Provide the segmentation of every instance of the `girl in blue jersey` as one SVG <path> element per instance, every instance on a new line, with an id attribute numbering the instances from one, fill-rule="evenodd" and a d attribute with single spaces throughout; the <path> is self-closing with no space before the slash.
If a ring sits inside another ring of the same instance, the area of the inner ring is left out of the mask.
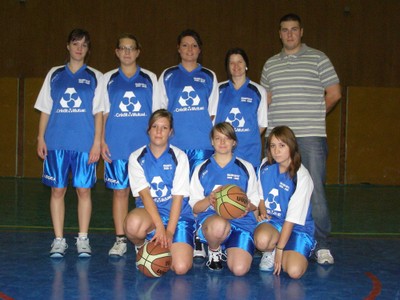
<path id="1" fill-rule="evenodd" d="M 253 233 L 257 223 L 254 211 L 257 207 L 260 200 L 258 192 L 256 176 L 254 168 L 250 163 L 238 157 L 232 152 L 237 143 L 237 138 L 233 127 L 227 121 L 215 125 L 211 132 L 211 141 L 215 151 L 214 155 L 196 167 L 191 179 L 190 188 L 190 204 L 193 208 L 193 212 L 198 215 L 197 234 L 202 242 L 208 244 L 209 259 L 206 265 L 213 270 L 222 269 L 222 261 L 225 257 L 221 250 L 226 250 L 227 264 L 229 269 L 237 276 L 242 276 L 249 271 L 252 261 L 254 249 Z M 214 208 L 215 200 L 215 193 L 222 185 L 235 184 L 245 191 L 250 201 L 246 213 L 239 219 L 227 220 L 217 215 Z"/>
<path id="2" fill-rule="evenodd" d="M 115 53 L 120 62 L 120 67 L 104 74 L 102 85 L 102 98 L 104 105 L 103 131 L 101 153 L 104 160 L 104 180 L 107 188 L 113 189 L 113 216 L 116 236 L 116 240 L 108 254 L 112 256 L 123 256 L 127 250 L 126 238 L 124 234 L 123 223 L 128 211 L 129 188 L 128 171 L 128 162 L 129 156 L 132 152 L 148 142 L 146 131 L 149 119 L 155 106 L 154 101 L 156 93 L 157 81 L 155 74 L 139 66 L 137 62 L 141 49 L 141 45 L 135 36 L 131 34 L 123 34 L 118 38 L 116 46 Z"/>
<path id="3" fill-rule="evenodd" d="M 255 231 L 254 236 L 256 246 L 259 250 L 264 252 L 260 264 L 260 271 L 274 271 L 274 274 L 279 275 L 282 268 L 292 278 L 298 279 L 304 274 L 308 266 L 308 258 L 315 246 L 314 235 L 314 222 L 312 218 L 310 200 L 313 189 L 313 183 L 309 172 L 301 163 L 301 159 L 295 136 L 291 129 L 286 126 L 279 126 L 272 130 L 267 140 L 268 152 L 258 171 L 258 176 L 261 200 L 259 207 L 258 227 Z"/>
<path id="4" fill-rule="evenodd" d="M 50 257 L 63 257 L 68 246 L 63 236 L 65 208 L 64 199 L 68 184 L 69 177 L 71 173 L 72 184 L 76 189 L 78 200 L 78 211 L 79 233 L 76 244 L 79 257 L 86 257 L 91 255 L 91 250 L 87 236 L 92 211 L 91 190 L 96 181 L 96 166 L 100 156 L 100 150 L 102 122 L 102 107 L 99 95 L 99 81 L 102 74 L 98 71 L 86 65 L 85 61 L 90 48 L 90 37 L 87 31 L 80 29 L 74 29 L 69 35 L 67 42 L 67 48 L 69 55 L 68 63 L 63 66 L 53 67 L 47 75 L 34 107 L 41 112 L 39 126 L 37 153 L 44 161 L 42 182 L 51 187 L 50 209 L 55 235 L 50 252 Z"/>
<path id="5" fill-rule="evenodd" d="M 256 168 L 259 166 L 261 159 L 261 135 L 267 126 L 267 107 L 266 90 L 258 84 L 250 80 L 247 76 L 247 72 L 249 64 L 249 60 L 245 51 L 240 48 L 233 48 L 227 51 L 225 59 L 225 67 L 229 80 L 219 83 L 219 97 L 217 113 L 215 119 L 215 123 L 224 122 L 229 122 L 234 128 L 239 141 L 234 153 L 238 156 L 247 160 Z"/>
<path id="6" fill-rule="evenodd" d="M 202 46 L 202 42 L 198 33 L 190 29 L 184 31 L 178 36 L 177 43 L 177 47 L 181 61 L 179 65 L 168 68 L 163 71 L 159 79 L 161 105 L 173 114 L 175 126 L 174 135 L 171 139 L 172 143 L 184 151 L 188 156 L 192 173 L 195 166 L 209 157 L 214 153 L 208 136 L 212 126 L 212 120 L 216 112 L 218 98 L 217 79 L 214 72 L 205 68 L 198 62 L 201 54 Z"/>
<path id="7" fill-rule="evenodd" d="M 187 154 L 189 161 L 191 174 L 197 165 L 212 155 L 213 151 L 208 135 L 212 128 L 212 121 L 216 113 L 218 97 L 218 85 L 216 76 L 214 72 L 202 66 L 199 62 L 201 57 L 202 45 L 202 41 L 199 34 L 195 30 L 188 29 L 181 32 L 177 39 L 177 48 L 181 61 L 179 65 L 168 68 L 163 71 L 159 79 L 160 95 L 161 107 L 165 108 L 173 114 L 175 125 L 174 135 L 171 139 L 172 144 L 183 150 Z M 196 237 L 194 256 L 204 258 L 206 254 L 203 246 Z"/>
<path id="8" fill-rule="evenodd" d="M 154 112 L 150 119 L 147 132 L 150 140 L 149 144 L 140 148 L 131 154 L 129 160 L 129 181 L 133 195 L 136 199 L 136 208 L 129 213 L 125 220 L 125 233 L 129 240 L 136 245 L 136 250 L 148 240 L 154 241 L 165 248 L 169 248 L 172 256 L 172 264 L 171 269 L 177 274 L 184 274 L 191 269 L 193 261 L 193 240 L 194 218 L 191 208 L 188 203 L 189 189 L 189 164 L 186 154 L 175 146 L 169 144 L 169 139 L 173 130 L 173 117 L 167 110 L 161 109 Z"/>

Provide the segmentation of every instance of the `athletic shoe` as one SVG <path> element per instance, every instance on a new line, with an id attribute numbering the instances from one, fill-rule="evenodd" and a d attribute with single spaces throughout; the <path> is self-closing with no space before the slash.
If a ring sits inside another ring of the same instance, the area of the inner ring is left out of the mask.
<path id="1" fill-rule="evenodd" d="M 222 253 L 221 248 L 220 246 L 219 249 L 215 251 L 214 251 L 209 248 L 208 249 L 208 260 L 206 264 L 207 267 L 211 270 L 220 270 L 223 268 L 222 263 L 222 261 L 226 261 L 226 255 Z"/>
<path id="2" fill-rule="evenodd" d="M 200 240 L 197 236 L 195 239 L 195 245 L 193 253 L 193 257 L 196 258 L 200 258 L 204 259 L 206 257 L 206 253 L 205 248 L 203 242 L 202 244 Z"/>
<path id="3" fill-rule="evenodd" d="M 89 243 L 89 239 L 86 237 L 79 237 L 77 238 L 76 239 L 76 243 L 78 255 L 78 257 L 90 257 L 91 255 L 91 248 Z"/>
<path id="4" fill-rule="evenodd" d="M 334 259 L 329 249 L 321 249 L 317 250 L 315 255 L 317 260 L 318 264 L 334 264 Z"/>
<path id="5" fill-rule="evenodd" d="M 135 245 L 135 249 L 136 255 L 139 251 L 139 249 L 147 243 L 150 241 L 146 239 L 145 240 L 143 244 L 138 246 L 139 245 Z"/>
<path id="6" fill-rule="evenodd" d="M 275 250 L 272 252 L 264 252 L 261 259 L 259 266 L 260 271 L 262 271 L 269 272 L 274 270 L 275 254 Z"/>
<path id="7" fill-rule="evenodd" d="M 60 258 L 64 257 L 65 254 L 68 247 L 65 238 L 55 238 L 51 244 L 50 257 L 55 258 Z"/>
<path id="8" fill-rule="evenodd" d="M 109 251 L 109 256 L 123 256 L 127 251 L 127 239 L 124 237 L 118 237 L 117 236 L 116 241 L 113 246 Z"/>

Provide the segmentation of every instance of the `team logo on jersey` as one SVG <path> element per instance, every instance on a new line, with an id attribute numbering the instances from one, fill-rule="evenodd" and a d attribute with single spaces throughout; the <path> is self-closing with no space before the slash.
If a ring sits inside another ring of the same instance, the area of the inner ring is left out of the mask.
<path id="1" fill-rule="evenodd" d="M 198 106 L 200 102 L 200 99 L 196 92 L 193 88 L 192 86 L 185 86 L 178 101 L 179 103 L 182 107 L 191 106 Z"/>
<path id="2" fill-rule="evenodd" d="M 278 189 L 274 188 L 269 192 L 269 193 L 265 202 L 267 210 L 273 211 L 278 213 L 278 215 L 280 215 L 281 209 L 281 207 L 276 198 L 279 194 L 279 193 Z M 276 216 L 276 213 L 275 214 Z"/>
<path id="3" fill-rule="evenodd" d="M 154 176 L 151 182 L 151 196 L 154 198 L 159 198 L 167 196 L 168 192 L 168 188 L 160 176 Z"/>
<path id="4" fill-rule="evenodd" d="M 233 107 L 229 113 L 225 121 L 230 123 L 233 127 L 244 127 L 245 123 L 245 120 L 241 112 L 238 107 Z"/>
<path id="5" fill-rule="evenodd" d="M 62 97 L 60 101 L 61 106 L 64 108 L 78 108 L 81 106 L 82 102 L 82 101 L 76 91 L 75 88 L 67 88 Z"/>
<path id="6" fill-rule="evenodd" d="M 120 110 L 123 112 L 136 112 L 140 111 L 141 107 L 141 105 L 139 101 L 137 99 L 135 95 L 132 91 L 126 91 L 119 105 Z"/>

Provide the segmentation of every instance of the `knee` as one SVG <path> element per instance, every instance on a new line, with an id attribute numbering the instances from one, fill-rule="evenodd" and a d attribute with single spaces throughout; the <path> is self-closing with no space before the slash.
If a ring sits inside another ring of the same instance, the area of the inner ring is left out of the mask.
<path id="1" fill-rule="evenodd" d="M 305 271 L 306 270 L 302 267 L 298 265 L 290 265 L 287 270 L 287 274 L 288 274 L 290 278 L 295 279 L 299 279 L 304 275 Z"/>
<path id="2" fill-rule="evenodd" d="M 254 241 L 256 248 L 260 250 L 261 251 L 266 251 L 274 248 L 276 243 L 273 243 L 270 238 L 268 238 L 265 234 L 264 236 L 258 235 L 259 236 L 255 236 Z"/>
<path id="3" fill-rule="evenodd" d="M 184 275 L 191 269 L 192 265 L 191 263 L 186 262 L 182 261 L 178 261 L 178 262 L 172 264 L 172 265 L 171 269 L 178 275 Z"/>
<path id="4" fill-rule="evenodd" d="M 130 235 L 135 235 L 135 234 L 140 227 L 140 223 L 139 220 L 131 215 L 129 213 L 125 220 L 124 224 L 124 228 L 125 234 Z"/>
<path id="5" fill-rule="evenodd" d="M 77 188 L 76 191 L 79 199 L 90 199 L 91 191 L 90 189 L 86 188 Z"/>
<path id="6" fill-rule="evenodd" d="M 210 236 L 219 240 L 224 239 L 225 239 L 228 234 L 230 230 L 230 227 L 229 222 L 221 218 L 222 219 L 217 219 L 213 220 L 213 222 L 209 224 L 204 228 L 203 229 L 206 236 Z"/>
<path id="7" fill-rule="evenodd" d="M 243 264 L 233 264 L 233 265 L 229 267 L 232 273 L 236 276 L 243 276 L 249 272 L 250 266 Z"/>

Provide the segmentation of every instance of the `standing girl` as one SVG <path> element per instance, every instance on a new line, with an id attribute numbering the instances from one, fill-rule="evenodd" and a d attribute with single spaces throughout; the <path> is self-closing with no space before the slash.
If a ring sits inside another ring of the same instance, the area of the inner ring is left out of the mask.
<path id="1" fill-rule="evenodd" d="M 260 271 L 274 271 L 278 276 L 282 268 L 292 278 L 298 279 L 304 274 L 308 266 L 308 258 L 315 247 L 314 234 L 314 222 L 312 218 L 310 200 L 313 189 L 313 183 L 308 171 L 301 163 L 301 159 L 297 143 L 294 134 L 288 126 L 277 126 L 271 132 L 267 141 L 268 154 L 261 164 L 258 175 L 260 195 L 264 200 L 260 201 L 258 223 L 254 236 L 256 247 L 264 252 L 260 264 Z"/>
<path id="2" fill-rule="evenodd" d="M 254 212 L 260 202 L 257 186 L 257 182 L 254 167 L 248 162 L 233 155 L 233 150 L 237 143 L 237 138 L 233 127 L 228 122 L 215 124 L 211 132 L 211 141 L 216 153 L 197 167 L 192 176 L 190 186 L 190 204 L 193 208 L 193 212 L 198 215 L 197 233 L 202 243 L 208 243 L 209 257 L 206 265 L 213 270 L 222 269 L 222 262 L 225 256 L 222 250 L 226 250 L 228 268 L 237 276 L 241 276 L 247 273 L 250 268 L 255 248 L 253 238 L 253 232 L 257 224 Z M 227 220 L 217 215 L 214 208 L 215 200 L 215 193 L 218 188 L 228 184 L 235 184 L 245 191 L 250 201 L 246 213 L 239 219 Z"/>
<path id="3" fill-rule="evenodd" d="M 133 195 L 136 199 L 136 208 L 129 213 L 125 221 L 125 233 L 129 240 L 136 245 L 136 249 L 145 243 L 145 240 L 152 240 L 165 248 L 169 248 L 172 256 L 172 262 L 171 269 L 177 274 L 184 274 L 191 269 L 193 261 L 193 234 L 194 220 L 192 211 L 188 203 L 189 189 L 189 164 L 186 154 L 168 142 L 173 130 L 173 119 L 171 114 L 163 108 L 154 112 L 149 120 L 148 133 L 150 140 L 149 144 L 140 148 L 131 154 L 129 161 L 129 177 L 130 185 Z"/>
<path id="4" fill-rule="evenodd" d="M 149 142 L 146 130 L 150 116 L 154 107 L 157 83 L 156 74 L 140 67 L 137 62 L 141 49 L 141 45 L 135 36 L 131 34 L 123 34 L 118 38 L 116 46 L 115 53 L 120 62 L 120 67 L 105 74 L 102 86 L 102 97 L 104 104 L 103 131 L 101 153 L 104 160 L 104 179 L 106 187 L 113 190 L 113 215 L 116 237 L 115 243 L 108 253 L 112 256 L 123 256 L 127 250 L 127 241 L 124 234 L 123 223 L 128 211 L 129 190 L 128 169 L 128 163 L 129 155 L 135 150 Z"/>
<path id="5" fill-rule="evenodd" d="M 212 121 L 216 113 L 218 97 L 217 79 L 214 72 L 204 67 L 199 63 L 202 53 L 202 41 L 199 34 L 195 30 L 187 29 L 180 33 L 177 39 L 177 49 L 180 56 L 180 64 L 166 69 L 162 73 L 159 79 L 161 107 L 165 108 L 173 114 L 175 125 L 174 135 L 171 139 L 172 144 L 183 150 L 188 156 L 190 167 L 190 174 L 192 174 L 195 167 L 200 163 L 211 156 L 213 151 L 208 135 L 212 128 Z M 195 246 L 194 257 L 206 257 L 204 247 L 196 237 Z"/>
<path id="6" fill-rule="evenodd" d="M 265 88 L 250 80 L 247 76 L 249 61 L 247 54 L 242 48 L 234 48 L 227 51 L 225 59 L 225 67 L 229 80 L 219 84 L 219 97 L 217 113 L 215 119 L 215 123 L 224 122 L 229 122 L 234 128 L 239 141 L 234 153 L 238 156 L 249 161 L 256 169 L 259 165 L 261 160 L 261 135 L 267 126 L 267 105 L 266 92 Z"/>
<path id="7" fill-rule="evenodd" d="M 53 67 L 47 75 L 34 107 L 41 112 L 39 127 L 37 153 L 44 161 L 42 182 L 51 187 L 50 209 L 55 235 L 50 252 L 50 257 L 63 257 L 68 246 L 63 234 L 65 213 L 65 206 L 64 199 L 68 184 L 69 177 L 71 173 L 72 184 L 76 189 L 78 200 L 78 214 L 79 232 L 76 244 L 79 257 L 86 257 L 92 255 L 88 237 L 87 238 L 92 209 L 91 190 L 96 181 L 96 166 L 100 156 L 100 151 L 102 120 L 102 108 L 98 89 L 101 73 L 85 64 L 90 47 L 90 37 L 88 32 L 82 29 L 73 29 L 69 35 L 66 46 L 69 54 L 68 63 L 63 66 Z"/>

